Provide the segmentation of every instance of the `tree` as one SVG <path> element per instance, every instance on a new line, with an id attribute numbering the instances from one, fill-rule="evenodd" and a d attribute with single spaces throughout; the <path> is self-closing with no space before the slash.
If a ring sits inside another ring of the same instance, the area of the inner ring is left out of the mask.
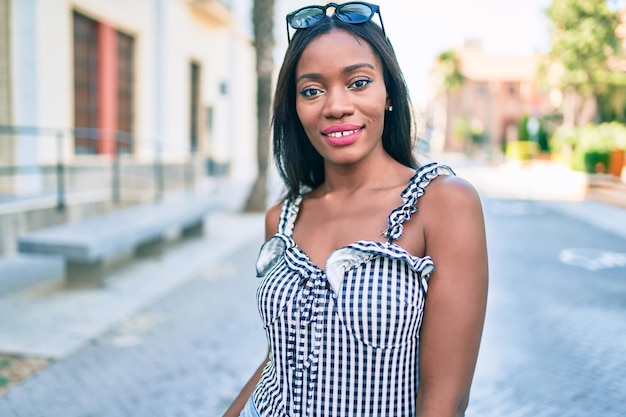
<path id="1" fill-rule="evenodd" d="M 594 119 L 598 120 L 600 116 L 598 97 L 607 91 L 607 80 L 614 78 L 606 75 L 611 72 L 609 65 L 610 59 L 619 51 L 619 42 L 616 35 L 616 29 L 619 23 L 618 13 L 610 10 L 606 0 L 554 0 L 546 12 L 552 24 L 552 47 L 547 57 L 552 65 L 556 64 L 560 69 L 559 86 L 564 92 L 564 123 L 570 126 L 584 124 Z"/>
<path id="2" fill-rule="evenodd" d="M 443 128 L 445 132 L 449 131 L 449 123 L 450 123 L 448 111 L 449 96 L 461 89 L 465 81 L 465 77 L 461 71 L 459 58 L 454 50 L 447 50 L 437 55 L 434 71 L 437 78 L 437 89 L 439 98 L 435 103 L 435 107 L 433 116 L 435 126 L 439 126 Z M 442 136 L 433 148 L 438 151 L 442 151 L 446 146 L 447 139 Z M 457 134 L 456 129 L 457 122 L 455 120 L 451 130 Z"/>
<path id="3" fill-rule="evenodd" d="M 265 210 L 267 192 L 270 140 L 270 117 L 272 101 L 272 77 L 274 65 L 273 52 L 275 42 L 273 29 L 274 17 L 274 0 L 254 0 L 253 9 L 253 21 L 254 41 L 256 52 L 257 94 L 257 163 L 258 173 L 243 210 L 250 212 L 257 212 Z"/>
<path id="4" fill-rule="evenodd" d="M 465 81 L 465 78 L 461 71 L 460 66 L 459 58 L 454 50 L 448 50 L 443 52 L 442 52 L 437 56 L 436 63 L 436 71 L 441 75 L 441 83 L 440 88 L 445 92 L 454 92 L 460 90 Z"/>

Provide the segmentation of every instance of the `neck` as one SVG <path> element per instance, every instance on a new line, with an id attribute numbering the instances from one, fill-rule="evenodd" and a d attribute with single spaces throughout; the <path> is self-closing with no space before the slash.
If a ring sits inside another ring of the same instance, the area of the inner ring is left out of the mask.
<path id="1" fill-rule="evenodd" d="M 411 169 L 402 165 L 385 153 L 384 158 L 373 161 L 364 161 L 360 163 L 346 166 L 342 166 L 325 163 L 325 182 L 321 185 L 319 190 L 323 194 L 350 194 L 362 189 L 376 189 L 388 187 L 400 182 L 404 181 L 405 177 L 410 174 Z"/>

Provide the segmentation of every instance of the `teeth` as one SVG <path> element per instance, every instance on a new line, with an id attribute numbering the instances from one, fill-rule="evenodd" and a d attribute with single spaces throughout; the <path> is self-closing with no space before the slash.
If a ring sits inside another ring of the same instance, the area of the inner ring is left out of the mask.
<path id="1" fill-rule="evenodd" d="M 336 138 L 345 136 L 353 134 L 359 131 L 358 130 L 357 128 L 356 130 L 344 131 L 339 132 L 335 132 L 327 134 L 327 136 Z"/>

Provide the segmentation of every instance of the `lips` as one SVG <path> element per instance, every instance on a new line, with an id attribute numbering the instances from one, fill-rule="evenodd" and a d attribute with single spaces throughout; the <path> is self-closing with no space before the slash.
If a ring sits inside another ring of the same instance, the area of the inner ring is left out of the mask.
<path id="1" fill-rule="evenodd" d="M 340 125 L 333 125 L 326 129 L 321 132 L 324 137 L 329 144 L 333 146 L 345 146 L 354 143 L 359 137 L 361 133 L 363 128 L 361 126 L 353 125 L 344 124 Z"/>

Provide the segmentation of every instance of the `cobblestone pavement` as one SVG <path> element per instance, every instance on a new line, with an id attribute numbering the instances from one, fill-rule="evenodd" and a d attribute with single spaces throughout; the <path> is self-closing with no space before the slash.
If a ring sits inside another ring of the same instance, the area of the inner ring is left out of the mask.
<path id="1" fill-rule="evenodd" d="M 10 391 L 0 399 L 0 417 L 120 417 L 124 416 L 145 417 L 216 416 L 230 404 L 234 395 L 265 356 L 266 346 L 254 299 L 256 280 L 254 276 L 254 263 L 261 239 L 198 274 L 198 275 L 152 305 L 122 323 L 113 330 L 92 341 L 90 345 L 67 358 L 59 361 Z"/>
<path id="2" fill-rule="evenodd" d="M 486 201 L 485 206 L 490 254 L 490 290 L 487 319 L 468 416 L 587 417 L 626 417 L 626 284 L 626 239 L 564 216 L 538 201 Z M 559 254 L 569 248 L 595 248 L 622 255 L 620 262 L 593 270 L 565 264 L 559 261 Z"/>

